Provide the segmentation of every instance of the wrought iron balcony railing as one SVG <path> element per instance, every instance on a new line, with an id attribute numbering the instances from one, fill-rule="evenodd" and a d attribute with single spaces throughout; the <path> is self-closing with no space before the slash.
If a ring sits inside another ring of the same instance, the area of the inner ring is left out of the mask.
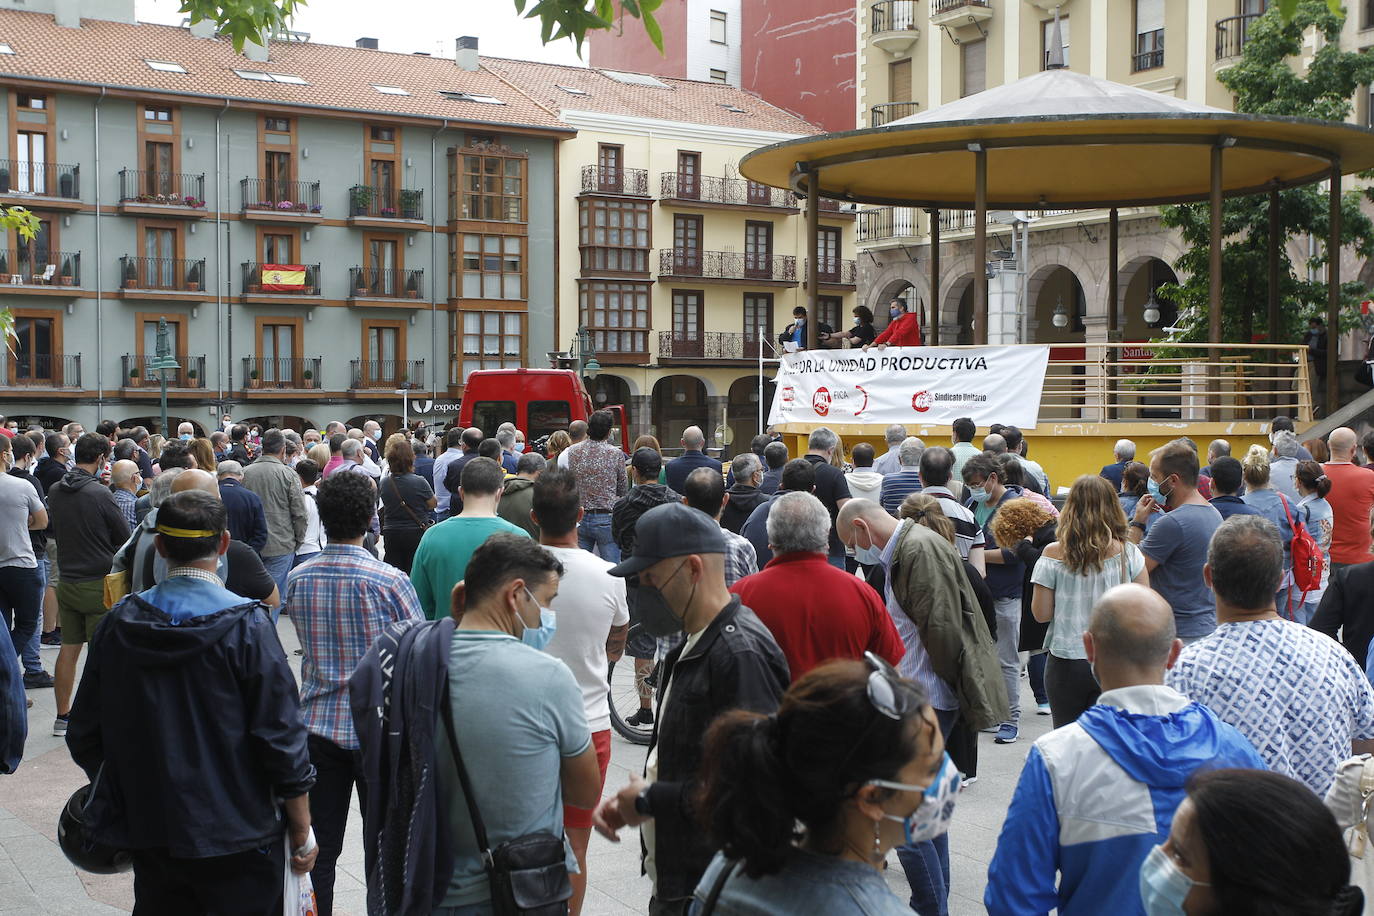
<path id="1" fill-rule="evenodd" d="M 162 370 L 153 369 L 152 365 L 156 357 L 148 355 L 142 356 L 127 354 L 122 357 L 122 386 L 129 388 L 160 388 Z M 175 356 L 180 368 L 176 370 L 166 370 L 167 382 L 170 388 L 203 389 L 205 385 L 205 355 L 200 356 Z"/>
<path id="2" fill-rule="evenodd" d="M 405 270 L 389 268 L 373 268 L 355 267 L 350 269 L 350 297 L 371 298 L 420 299 L 424 297 L 424 273 L 423 269 Z"/>
<path id="3" fill-rule="evenodd" d="M 660 195 L 661 199 L 696 201 L 719 204 L 760 207 L 795 208 L 797 204 L 795 197 L 790 190 L 775 188 L 745 179 L 691 175 L 680 172 L 665 172 L 660 174 Z"/>
<path id="4" fill-rule="evenodd" d="M 736 252 L 704 251 L 693 249 L 660 249 L 659 275 L 728 280 L 796 281 L 796 258 L 792 256 L 767 256 Z"/>
<path id="5" fill-rule="evenodd" d="M 425 361 L 421 359 L 413 360 L 391 360 L 353 359 L 350 364 L 351 389 L 395 390 L 404 388 L 421 389 L 425 387 L 424 370 Z"/>
<path id="6" fill-rule="evenodd" d="M 362 185 L 356 185 L 349 189 L 349 216 L 354 217 L 367 217 L 389 219 L 423 220 L 423 191 L 419 189 L 401 189 Z"/>
<path id="7" fill-rule="evenodd" d="M 322 210 L 320 195 L 320 182 L 291 181 L 274 179 L 257 179 L 243 178 L 241 182 L 242 207 L 246 211 L 273 211 L 284 214 L 293 213 L 321 214 Z"/>
<path id="8" fill-rule="evenodd" d="M 639 197 L 649 197 L 648 172 L 644 169 L 608 168 L 592 165 L 582 166 L 581 175 L 581 192 L 586 193 L 608 193 Z"/>
<path id="9" fill-rule="evenodd" d="M 66 252 L 42 250 L 30 247 L 22 247 L 17 249 L 0 249 L 0 286 L 80 286 L 80 252 Z"/>
<path id="10" fill-rule="evenodd" d="M 199 292 L 203 290 L 206 272 L 206 259 L 186 259 L 124 256 L 120 260 L 120 275 L 122 288 L 140 290 Z"/>
<path id="11" fill-rule="evenodd" d="M 9 196 L 31 195 L 76 200 L 80 197 L 79 165 L 60 164 L 19 159 L 11 160 L 0 159 L 0 195 Z"/>
<path id="12" fill-rule="evenodd" d="M 7 385 L 26 388 L 55 388 L 82 389 L 81 354 L 49 354 L 9 353 L 6 348 L 0 347 L 0 377 Z"/>
<path id="13" fill-rule="evenodd" d="M 279 282 L 284 279 L 295 279 L 290 277 L 284 277 L 271 270 L 265 270 L 265 265 L 254 262 L 243 262 L 242 267 L 242 291 L 246 295 L 293 296 L 320 296 L 320 264 L 298 265 L 271 265 L 275 268 L 297 266 L 304 268 L 303 282 L 298 285 L 293 282 Z"/>
<path id="14" fill-rule="evenodd" d="M 244 357 L 243 362 L 243 389 L 248 390 L 275 389 L 315 390 L 320 388 L 322 358 L 317 358 Z"/>
<path id="15" fill-rule="evenodd" d="M 176 206 L 202 210 L 205 206 L 205 174 L 189 174 L 159 171 L 138 170 L 125 168 L 119 172 L 119 202 L 124 203 Z"/>

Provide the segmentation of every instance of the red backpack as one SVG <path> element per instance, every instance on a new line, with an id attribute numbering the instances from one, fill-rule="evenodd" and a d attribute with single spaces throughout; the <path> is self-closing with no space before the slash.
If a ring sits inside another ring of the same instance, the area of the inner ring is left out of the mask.
<path id="1" fill-rule="evenodd" d="M 1288 507 L 1288 500 L 1280 493 L 1280 497 L 1293 534 L 1290 546 L 1294 584 L 1303 591 L 1301 603 L 1305 602 L 1308 593 L 1320 586 L 1325 563 L 1322 552 L 1317 542 L 1302 522 L 1294 520 Z M 1293 616 L 1290 590 L 1288 601 L 1289 618 Z"/>

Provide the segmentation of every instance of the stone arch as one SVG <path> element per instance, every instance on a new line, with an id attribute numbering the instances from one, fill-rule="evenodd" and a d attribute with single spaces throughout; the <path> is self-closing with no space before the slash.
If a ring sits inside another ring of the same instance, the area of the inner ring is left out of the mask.
<path id="1" fill-rule="evenodd" d="M 1105 266 L 1100 274 L 1083 254 L 1084 245 L 1059 242 L 1038 245 L 1033 231 L 1030 251 L 1029 278 L 1027 282 L 1026 297 L 1029 303 L 1037 302 L 1040 289 L 1052 273 L 1054 268 L 1061 267 L 1072 273 L 1082 289 L 1087 309 L 1086 316 L 1093 317 L 1105 316 L 1104 286 L 1105 282 Z M 1106 238 L 1099 237 L 1105 253 Z"/>
<path id="2" fill-rule="evenodd" d="M 1027 300 L 1029 312 L 1029 342 L 1044 343 L 1076 343 L 1086 340 L 1086 321 L 1089 305 L 1088 292 L 1080 277 L 1072 268 L 1060 263 L 1045 263 L 1034 269 L 1027 281 Z M 1056 327 L 1052 321 L 1061 304 L 1067 313 L 1068 323 L 1064 328 Z"/>
<path id="3" fill-rule="evenodd" d="M 947 345 L 967 345 L 973 342 L 972 328 L 973 312 L 972 304 L 974 276 L 971 272 L 957 277 L 945 290 L 940 309 L 941 319 L 941 343 Z"/>
<path id="4" fill-rule="evenodd" d="M 927 326 L 931 319 L 932 309 L 928 277 L 922 277 L 917 270 L 917 265 L 909 263 L 904 265 L 895 265 L 875 277 L 869 288 L 875 291 L 866 304 L 874 314 L 876 323 L 880 328 L 887 323 L 888 302 L 893 298 L 905 298 L 909 304 L 909 310 L 915 309 L 918 303 L 922 306 L 919 316 L 923 327 Z"/>
<path id="5" fill-rule="evenodd" d="M 733 442 L 727 446 L 729 453 L 738 454 L 747 451 L 751 438 L 761 430 L 758 420 L 759 396 L 757 373 L 736 377 L 729 387 L 727 405 L 727 422 L 733 432 Z M 776 385 L 774 379 L 765 375 L 763 395 L 763 426 L 767 425 Z"/>
<path id="6" fill-rule="evenodd" d="M 1143 340 L 1160 334 L 1159 329 L 1171 325 L 1177 319 L 1177 308 L 1170 302 L 1156 299 L 1160 306 L 1161 318 L 1152 325 L 1145 323 L 1143 315 L 1144 303 L 1152 291 L 1163 283 L 1179 283 L 1179 275 L 1164 258 L 1151 255 L 1142 255 L 1124 263 L 1119 270 L 1118 293 L 1118 318 L 1123 340 Z"/>
<path id="7" fill-rule="evenodd" d="M 616 371 L 609 371 L 603 368 L 597 377 L 598 380 L 604 377 L 610 377 L 616 379 L 623 384 L 627 397 L 632 397 L 639 396 L 645 393 L 642 389 L 642 387 L 632 375 L 628 373 L 623 374 Z"/>
<path id="8" fill-rule="evenodd" d="M 664 375 L 655 382 L 651 395 L 652 433 L 662 443 L 677 442 L 686 426 L 700 426 L 709 438 L 713 432 L 707 428 L 709 404 L 707 399 L 714 396 L 713 390 L 705 378 L 684 374 Z"/>

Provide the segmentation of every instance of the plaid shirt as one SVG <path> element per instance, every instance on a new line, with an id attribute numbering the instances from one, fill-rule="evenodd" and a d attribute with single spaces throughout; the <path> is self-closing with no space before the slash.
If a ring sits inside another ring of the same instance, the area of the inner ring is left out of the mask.
<path id="1" fill-rule="evenodd" d="M 721 530 L 726 539 L 725 565 L 725 577 L 727 588 L 741 579 L 758 572 L 757 554 L 751 542 L 745 538 L 726 529 Z"/>
<path id="2" fill-rule="evenodd" d="M 313 558 L 290 572 L 282 609 L 294 624 L 302 650 L 301 713 L 308 731 L 347 749 L 359 748 L 351 715 L 347 679 L 386 624 L 399 620 L 424 620 L 419 601 L 409 578 L 403 572 L 376 559 L 361 547 L 330 543 Z"/>

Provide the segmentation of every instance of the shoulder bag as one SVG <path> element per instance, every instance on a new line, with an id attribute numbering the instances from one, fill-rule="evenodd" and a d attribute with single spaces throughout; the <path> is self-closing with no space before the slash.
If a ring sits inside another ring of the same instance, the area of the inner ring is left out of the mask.
<path id="1" fill-rule="evenodd" d="M 712 916 L 714 912 L 725 885 L 736 869 L 739 863 L 737 859 L 733 861 L 727 859 L 713 884 L 701 909 L 697 911 L 696 916 Z"/>
<path id="2" fill-rule="evenodd" d="M 442 710 L 445 729 L 472 823 L 482 862 L 487 873 L 491 891 L 491 905 L 496 916 L 566 916 L 573 891 L 567 871 L 563 838 L 547 832 L 533 833 L 507 841 L 493 849 L 490 845 L 456 738 L 452 709 L 446 690 Z"/>
<path id="3" fill-rule="evenodd" d="M 388 478 L 397 497 L 402 507 L 419 528 L 423 531 L 432 525 L 433 521 L 428 515 L 423 518 L 419 517 L 410 507 L 401 493 L 395 479 L 395 475 L 390 475 Z"/>

